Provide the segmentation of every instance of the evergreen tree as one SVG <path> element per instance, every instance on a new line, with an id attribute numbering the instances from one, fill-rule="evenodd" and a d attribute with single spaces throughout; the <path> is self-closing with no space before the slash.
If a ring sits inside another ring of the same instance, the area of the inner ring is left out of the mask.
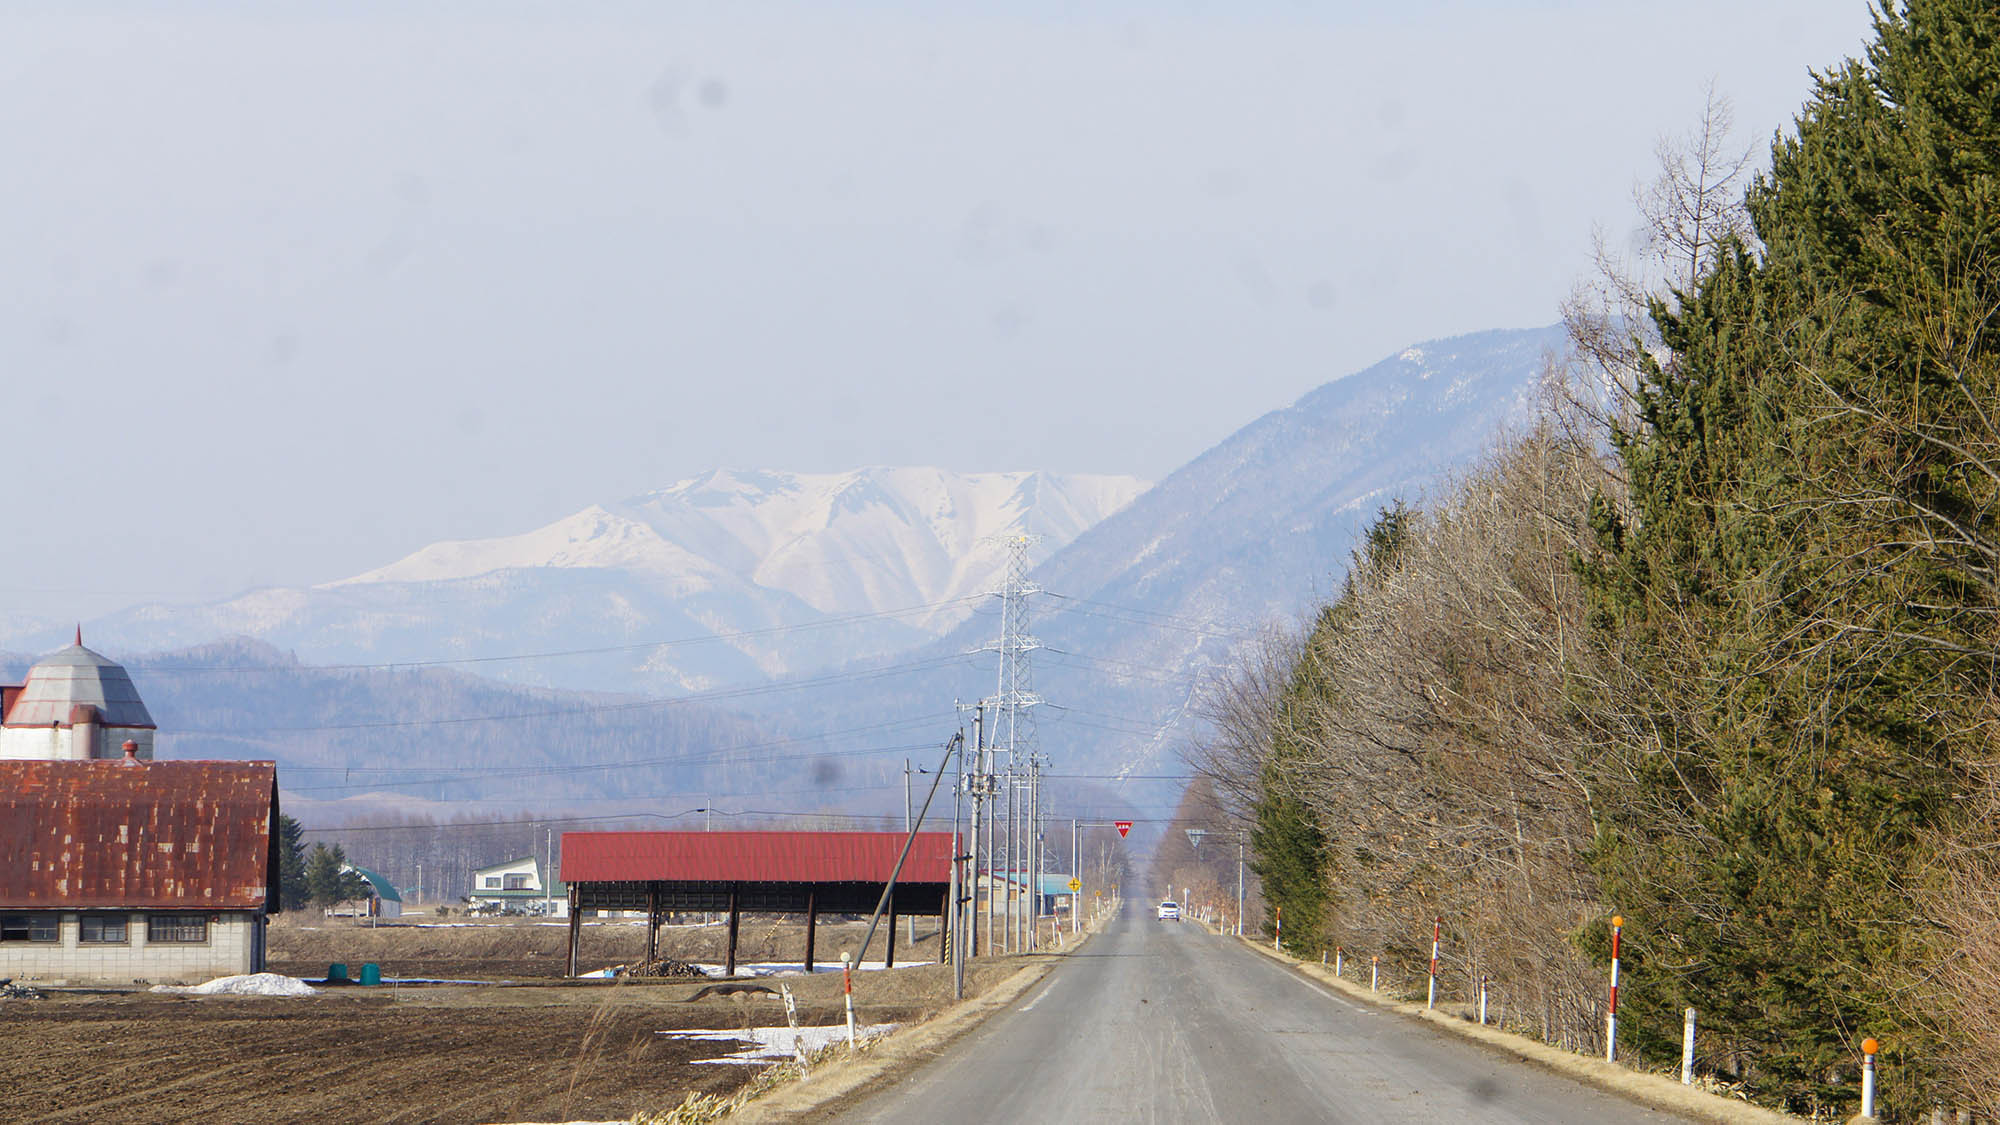
<path id="1" fill-rule="evenodd" d="M 306 853 L 302 837 L 302 827 L 296 819 L 281 813 L 278 818 L 280 907 L 284 910 L 302 909 L 310 899 L 306 876 Z"/>
<path id="2" fill-rule="evenodd" d="M 1628 1026 L 1643 1049 L 1671 1051 L 1682 1005 L 1693 1005 L 1753 1087 L 1801 1111 L 1844 1102 L 1857 1040 L 1871 1034 L 1885 1042 L 1892 1102 L 1921 1106 L 1938 1039 L 1906 997 L 1940 953 L 1919 908 L 1940 831 L 1951 827 L 1977 747 L 1970 708 L 1989 696 L 1991 684 L 1993 479 L 1974 452 L 2000 391 L 1986 319 L 2000 303 L 2000 98 L 2000 11 L 1969 0 L 1921 0 L 1880 13 L 1868 58 L 1827 74 L 1747 202 L 1763 254 L 1739 248 L 1653 310 L 1667 354 L 1647 364 L 1636 429 L 1615 438 L 1630 483 L 1631 511 L 1596 510 L 1601 551 L 1584 565 L 1600 625 L 1653 686 L 1655 744 L 1609 761 L 1597 781 L 1602 820 L 1594 859 L 1610 905 L 1629 918 Z"/>
<path id="3" fill-rule="evenodd" d="M 324 908 L 342 902 L 353 901 L 369 897 L 373 892 L 367 880 L 349 868 L 343 849 L 338 845 L 315 844 L 304 865 L 304 877 L 310 902 Z"/>

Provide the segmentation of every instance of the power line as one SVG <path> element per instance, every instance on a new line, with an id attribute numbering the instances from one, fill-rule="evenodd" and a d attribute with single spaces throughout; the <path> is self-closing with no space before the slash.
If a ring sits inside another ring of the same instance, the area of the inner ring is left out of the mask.
<path id="1" fill-rule="evenodd" d="M 345 663 L 320 665 L 278 664 L 218 666 L 130 664 L 129 668 L 151 674 L 198 674 L 260 672 L 333 671 L 379 671 L 529 661 L 574 656 L 633 652 L 721 642 L 836 627 L 863 621 L 914 615 L 986 598 L 987 594 L 981 593 L 896 609 L 846 615 L 790 625 L 705 634 L 701 636 L 603 646 L 514 654 L 369 663 Z"/>
<path id="2" fill-rule="evenodd" d="M 819 732 L 815 734 L 711 748 L 691 754 L 639 759 L 625 759 L 614 762 L 552 765 L 393 767 L 383 766 L 311 765 L 287 765 L 287 771 L 346 773 L 361 771 L 379 774 L 406 773 L 433 775 L 446 774 L 475 774 L 497 778 L 537 774 L 709 761 L 746 751 L 773 748 L 817 741 L 840 736 L 919 726 L 935 726 L 939 721 L 937 716 L 921 716 L 912 718 Z"/>
<path id="3" fill-rule="evenodd" d="M 441 726 L 609 713 L 710 702 L 828 685 L 885 678 L 925 668 L 937 668 L 969 663 L 969 654 L 953 654 L 866 670 L 670 697 L 655 697 L 599 705 L 507 714 L 462 716 L 415 720 L 387 720 L 350 723 L 219 729 L 179 729 L 173 734 L 201 734 L 219 736 Z"/>
<path id="4" fill-rule="evenodd" d="M 1044 590 L 1048 596 L 1072 604 L 1057 611 L 1097 617 L 1133 624 L 1150 625 L 1213 636 L 1233 636 L 1245 639 L 1255 639 L 1259 634 L 1245 624 L 1216 622 Z M 1099 607 L 1095 611 L 1079 607 L 1085 605 Z M 1117 614 L 1100 611 L 1111 610 Z"/>
<path id="5" fill-rule="evenodd" d="M 354 782 L 294 787 L 286 786 L 294 793 L 339 792 L 374 789 L 389 785 L 408 787 L 526 780 L 538 776 L 548 776 L 608 769 L 620 769 L 636 764 L 658 764 L 654 763 L 610 763 L 536 769 L 527 769 L 520 773 L 486 776 L 447 776 Z M 922 742 L 848 751 L 814 751 L 788 755 L 773 755 L 758 760 L 759 765 L 788 760 L 831 758 L 861 758 L 873 755 L 911 752 L 931 748 L 935 743 Z M 696 759 L 687 759 L 693 764 L 703 764 Z"/>

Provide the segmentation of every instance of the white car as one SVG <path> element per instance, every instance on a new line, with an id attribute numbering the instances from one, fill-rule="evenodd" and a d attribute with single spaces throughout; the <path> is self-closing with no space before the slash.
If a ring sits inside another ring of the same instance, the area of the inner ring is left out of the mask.
<path id="1" fill-rule="evenodd" d="M 1158 919 L 1163 920 L 1179 920 L 1181 913 L 1179 903 L 1170 900 L 1160 902 L 1158 909 Z"/>

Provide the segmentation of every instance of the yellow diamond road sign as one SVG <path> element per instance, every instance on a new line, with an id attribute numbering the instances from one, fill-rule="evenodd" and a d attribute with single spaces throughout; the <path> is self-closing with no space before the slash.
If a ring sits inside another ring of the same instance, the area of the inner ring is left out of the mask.
<path id="1" fill-rule="evenodd" d="M 1080 879 L 1074 877 L 1067 883 L 1068 889 L 1072 892 L 1078 892 L 1083 888 Z"/>

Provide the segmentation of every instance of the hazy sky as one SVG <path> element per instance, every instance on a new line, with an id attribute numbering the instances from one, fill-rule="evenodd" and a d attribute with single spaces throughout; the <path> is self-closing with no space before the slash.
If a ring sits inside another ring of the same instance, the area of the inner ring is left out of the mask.
<path id="1" fill-rule="evenodd" d="M 1869 30 L 1865 0 L 1405 3 L 603 4 L 217 3 L 29 6 L 15 0 L 0 42 L 0 464 L 8 482 L 0 614 L 69 619 L 141 600 L 210 598 L 259 584 L 320 582 L 381 564 L 438 538 L 511 533 L 721 465 L 825 471 L 878 463 L 1164 474 L 1256 416 L 1419 339 L 1544 322 L 1585 267 L 1593 222 L 1624 233 L 1658 136 L 1691 125 L 1710 79 L 1733 98 L 1746 144 L 1784 127 L 1809 90 L 1809 70 L 1859 52 Z"/>

